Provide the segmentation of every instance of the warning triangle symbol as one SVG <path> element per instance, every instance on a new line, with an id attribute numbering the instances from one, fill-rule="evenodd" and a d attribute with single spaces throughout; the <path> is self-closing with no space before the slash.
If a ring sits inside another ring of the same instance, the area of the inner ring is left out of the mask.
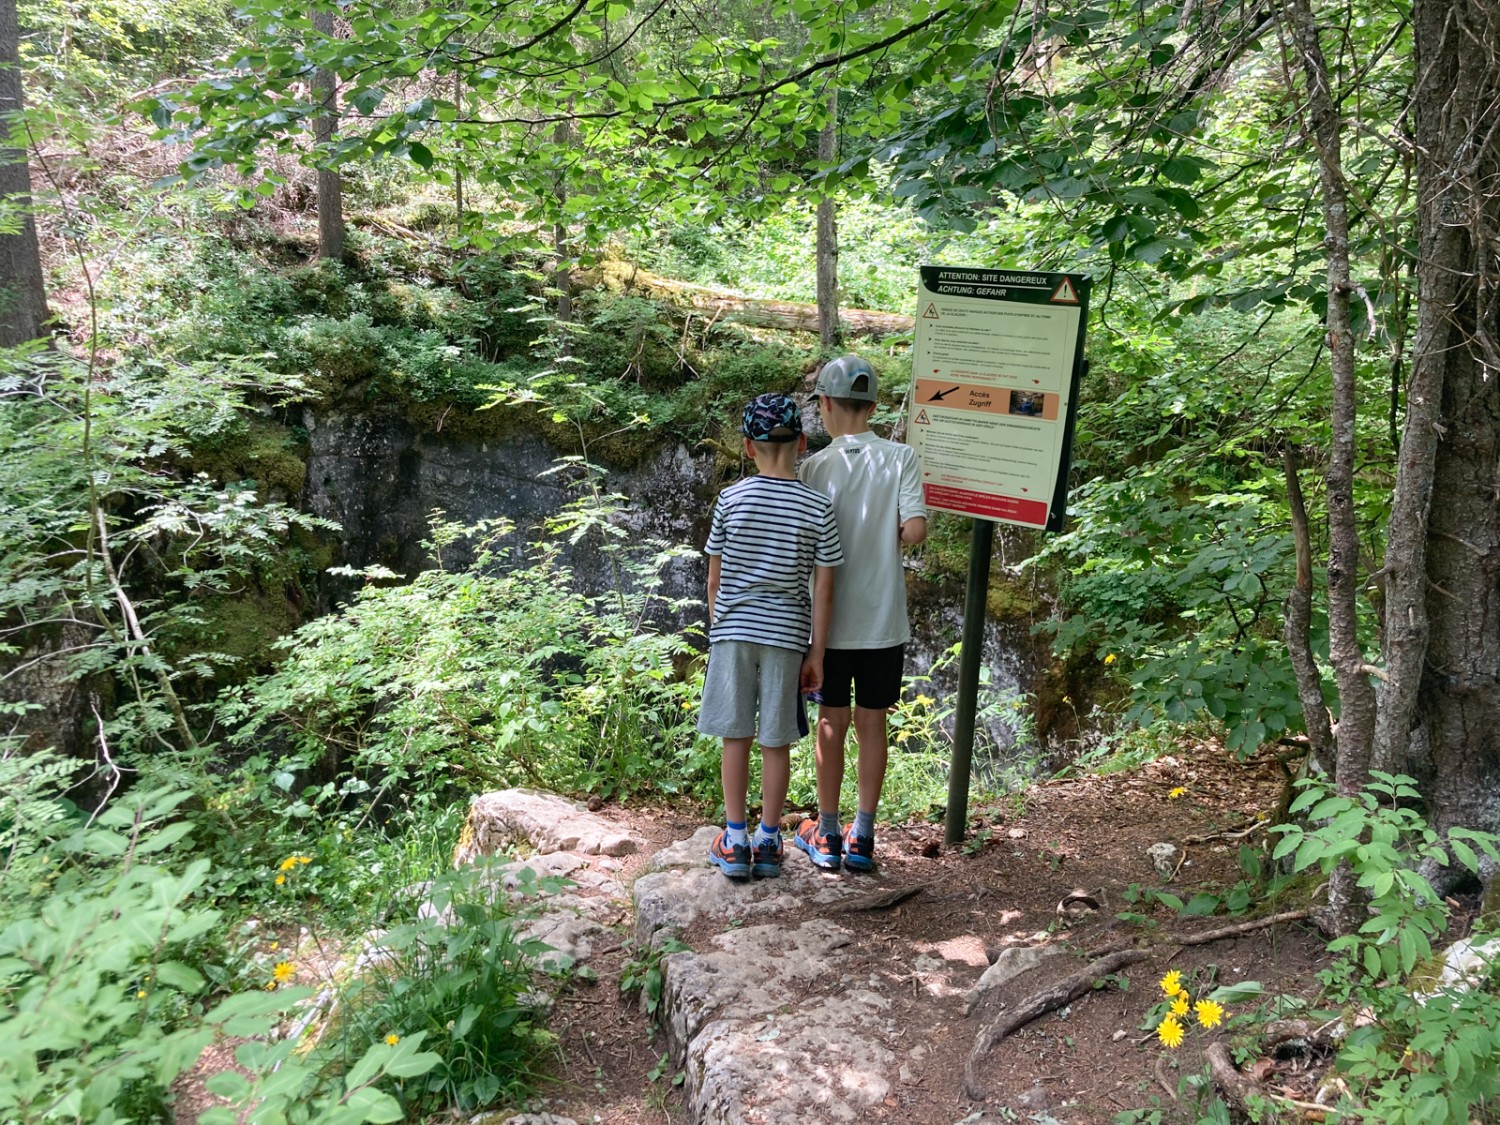
<path id="1" fill-rule="evenodd" d="M 1070 278 L 1065 276 L 1052 294 L 1050 301 L 1056 303 L 1079 304 L 1079 299 Z"/>
<path id="2" fill-rule="evenodd" d="M 934 303 L 930 302 L 923 314 L 923 319 L 940 319 L 939 314 Z"/>
<path id="3" fill-rule="evenodd" d="M 914 420 L 915 424 L 930 425 L 930 421 L 926 413 L 925 409 L 919 409 L 919 413 Z"/>

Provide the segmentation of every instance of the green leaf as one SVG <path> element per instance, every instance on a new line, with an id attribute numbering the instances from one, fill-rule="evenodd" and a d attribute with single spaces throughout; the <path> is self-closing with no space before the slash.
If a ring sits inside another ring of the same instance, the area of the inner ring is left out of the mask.
<path id="1" fill-rule="evenodd" d="M 195 994 L 203 989 L 205 981 L 201 974 L 188 966 L 176 961 L 168 961 L 157 964 L 155 974 L 159 981 L 182 992 Z"/>
<path id="2" fill-rule="evenodd" d="M 345 1103 L 352 1112 L 359 1115 L 358 1120 L 370 1123 L 386 1123 L 399 1122 L 406 1119 L 406 1115 L 399 1102 L 389 1094 L 369 1086 L 365 1086 L 354 1090 L 345 1097 Z"/>
<path id="3" fill-rule="evenodd" d="M 416 164 L 425 169 L 430 169 L 434 162 L 434 157 L 431 151 L 422 143 L 413 141 L 407 144 L 407 154 Z"/>

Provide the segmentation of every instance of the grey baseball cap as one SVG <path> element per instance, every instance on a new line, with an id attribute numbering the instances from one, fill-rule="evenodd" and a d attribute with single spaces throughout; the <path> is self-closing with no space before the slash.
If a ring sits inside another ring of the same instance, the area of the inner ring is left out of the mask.
<path id="1" fill-rule="evenodd" d="M 878 378 L 873 367 L 865 360 L 858 356 L 850 354 L 831 360 L 820 369 L 814 389 L 814 395 L 877 402 Z"/>

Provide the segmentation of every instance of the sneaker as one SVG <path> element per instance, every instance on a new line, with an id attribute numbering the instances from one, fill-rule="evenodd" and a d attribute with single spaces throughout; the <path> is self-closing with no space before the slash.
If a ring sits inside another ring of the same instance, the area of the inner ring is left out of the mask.
<path id="1" fill-rule="evenodd" d="M 739 879 L 749 879 L 751 872 L 751 850 L 748 844 L 731 845 L 727 843 L 727 830 L 723 830 L 715 839 L 709 848 L 709 858 L 727 877 Z"/>
<path id="2" fill-rule="evenodd" d="M 807 854 L 815 867 L 827 870 L 836 870 L 840 867 L 843 842 L 840 836 L 819 833 L 817 820 L 812 818 L 803 820 L 793 839 L 796 846 Z"/>
<path id="3" fill-rule="evenodd" d="M 753 848 L 753 875 L 759 878 L 777 878 L 781 873 L 783 858 L 783 843 L 779 835 L 774 839 Z"/>
<path id="4" fill-rule="evenodd" d="M 873 857 L 874 847 L 874 836 L 855 836 L 852 824 L 846 831 L 842 842 L 843 864 L 851 870 L 866 872 L 872 871 L 875 865 Z"/>

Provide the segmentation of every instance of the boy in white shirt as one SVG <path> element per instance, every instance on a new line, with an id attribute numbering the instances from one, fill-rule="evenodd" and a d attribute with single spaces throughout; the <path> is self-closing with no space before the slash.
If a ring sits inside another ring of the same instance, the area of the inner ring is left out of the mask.
<path id="1" fill-rule="evenodd" d="M 887 710 L 899 700 L 904 666 L 904 645 L 910 638 L 900 547 L 922 543 L 926 534 L 926 514 L 916 453 L 909 447 L 880 437 L 869 429 L 869 419 L 876 405 L 878 384 L 875 369 L 859 356 L 845 355 L 822 367 L 814 391 L 832 443 L 799 466 L 798 479 L 832 501 L 845 561 L 836 587 L 824 661 L 816 741 L 818 818 L 803 820 L 793 842 L 823 869 L 874 870 L 874 821 L 887 767 Z M 839 799 L 844 767 L 844 747 L 852 717 L 857 743 L 858 810 L 846 833 L 839 821 Z"/>

